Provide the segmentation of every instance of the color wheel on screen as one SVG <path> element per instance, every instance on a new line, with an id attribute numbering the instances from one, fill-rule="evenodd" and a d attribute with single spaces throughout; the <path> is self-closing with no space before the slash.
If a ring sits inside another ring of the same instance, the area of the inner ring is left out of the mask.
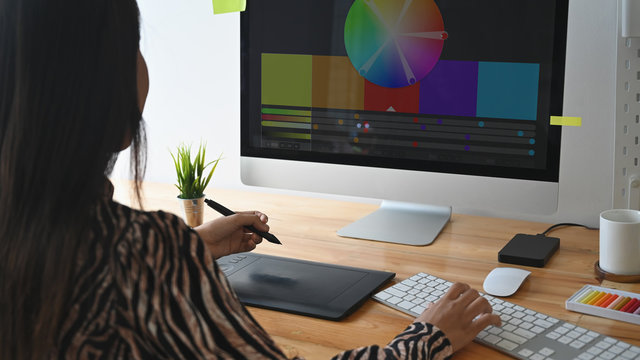
<path id="1" fill-rule="evenodd" d="M 374 84 L 385 87 L 396 88 L 413 85 L 428 75 L 437 62 L 442 51 L 444 40 L 448 37 L 439 8 L 433 0 L 355 0 L 349 11 L 345 24 L 344 37 L 347 54 L 353 65 L 360 75 Z"/>

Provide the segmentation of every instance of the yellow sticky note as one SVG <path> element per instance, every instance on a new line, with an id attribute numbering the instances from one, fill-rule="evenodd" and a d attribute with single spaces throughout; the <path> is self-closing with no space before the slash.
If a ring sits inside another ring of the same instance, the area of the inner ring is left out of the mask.
<path id="1" fill-rule="evenodd" d="M 576 126 L 580 127 L 581 125 L 581 117 L 573 117 L 555 116 L 551 116 L 550 119 L 550 124 L 552 125 L 567 126 Z"/>
<path id="2" fill-rule="evenodd" d="M 214 14 L 218 14 L 244 11 L 246 8 L 246 0 L 213 0 L 213 6 Z"/>

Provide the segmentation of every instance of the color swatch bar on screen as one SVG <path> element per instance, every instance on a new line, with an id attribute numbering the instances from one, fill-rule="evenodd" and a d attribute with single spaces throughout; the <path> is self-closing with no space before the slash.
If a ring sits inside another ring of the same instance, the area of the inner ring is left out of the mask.
<path id="1" fill-rule="evenodd" d="M 311 110 L 290 109 L 271 107 L 262 107 L 261 124 L 263 130 L 263 134 L 271 138 L 278 138 L 283 139 L 307 141 L 311 139 Z"/>
<path id="2" fill-rule="evenodd" d="M 267 105 L 288 107 L 342 109 L 373 111 L 390 111 L 438 116 L 463 116 L 515 120 L 525 123 L 536 121 L 538 117 L 538 103 L 540 64 L 454 60 L 438 60 L 429 73 L 410 87 L 389 87 L 381 86 L 360 75 L 347 56 L 339 56 L 263 53 L 261 59 L 261 103 Z"/>
<path id="3" fill-rule="evenodd" d="M 311 111 L 309 110 L 283 109 L 279 108 L 271 108 L 265 107 L 260 111 L 264 114 L 284 115 L 305 116 L 310 117 L 311 115 Z"/>
<path id="4" fill-rule="evenodd" d="M 637 294 L 614 289 L 599 287 L 590 285 L 586 285 L 566 301 L 566 309 L 575 311 L 633 323 L 640 324 L 640 294 Z"/>

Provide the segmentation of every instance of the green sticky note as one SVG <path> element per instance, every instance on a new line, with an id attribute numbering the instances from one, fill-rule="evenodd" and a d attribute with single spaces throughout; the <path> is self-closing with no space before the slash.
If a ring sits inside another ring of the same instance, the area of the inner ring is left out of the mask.
<path id="1" fill-rule="evenodd" d="M 579 117 L 573 117 L 555 116 L 551 116 L 550 119 L 550 124 L 552 125 L 565 126 L 576 126 L 580 127 L 581 125 L 582 119 Z"/>
<path id="2" fill-rule="evenodd" d="M 214 14 L 218 14 L 244 11 L 246 8 L 246 0 L 213 0 L 213 6 Z"/>

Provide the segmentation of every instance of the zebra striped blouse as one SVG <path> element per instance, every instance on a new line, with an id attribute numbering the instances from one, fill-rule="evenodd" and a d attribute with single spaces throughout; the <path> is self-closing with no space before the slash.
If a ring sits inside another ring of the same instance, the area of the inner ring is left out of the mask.
<path id="1" fill-rule="evenodd" d="M 285 354 L 242 305 L 197 233 L 191 229 L 177 216 L 160 211 L 146 212 L 134 210 L 112 201 L 111 194 L 98 205 L 92 222 L 88 248 L 78 260 L 70 308 L 64 322 L 55 351 L 58 358 L 153 359 L 226 359 L 258 358 L 285 359 Z M 333 359 L 444 359 L 451 356 L 452 349 L 448 339 L 438 328 L 430 324 L 415 322 L 385 346 L 368 346 L 340 353 Z"/>

